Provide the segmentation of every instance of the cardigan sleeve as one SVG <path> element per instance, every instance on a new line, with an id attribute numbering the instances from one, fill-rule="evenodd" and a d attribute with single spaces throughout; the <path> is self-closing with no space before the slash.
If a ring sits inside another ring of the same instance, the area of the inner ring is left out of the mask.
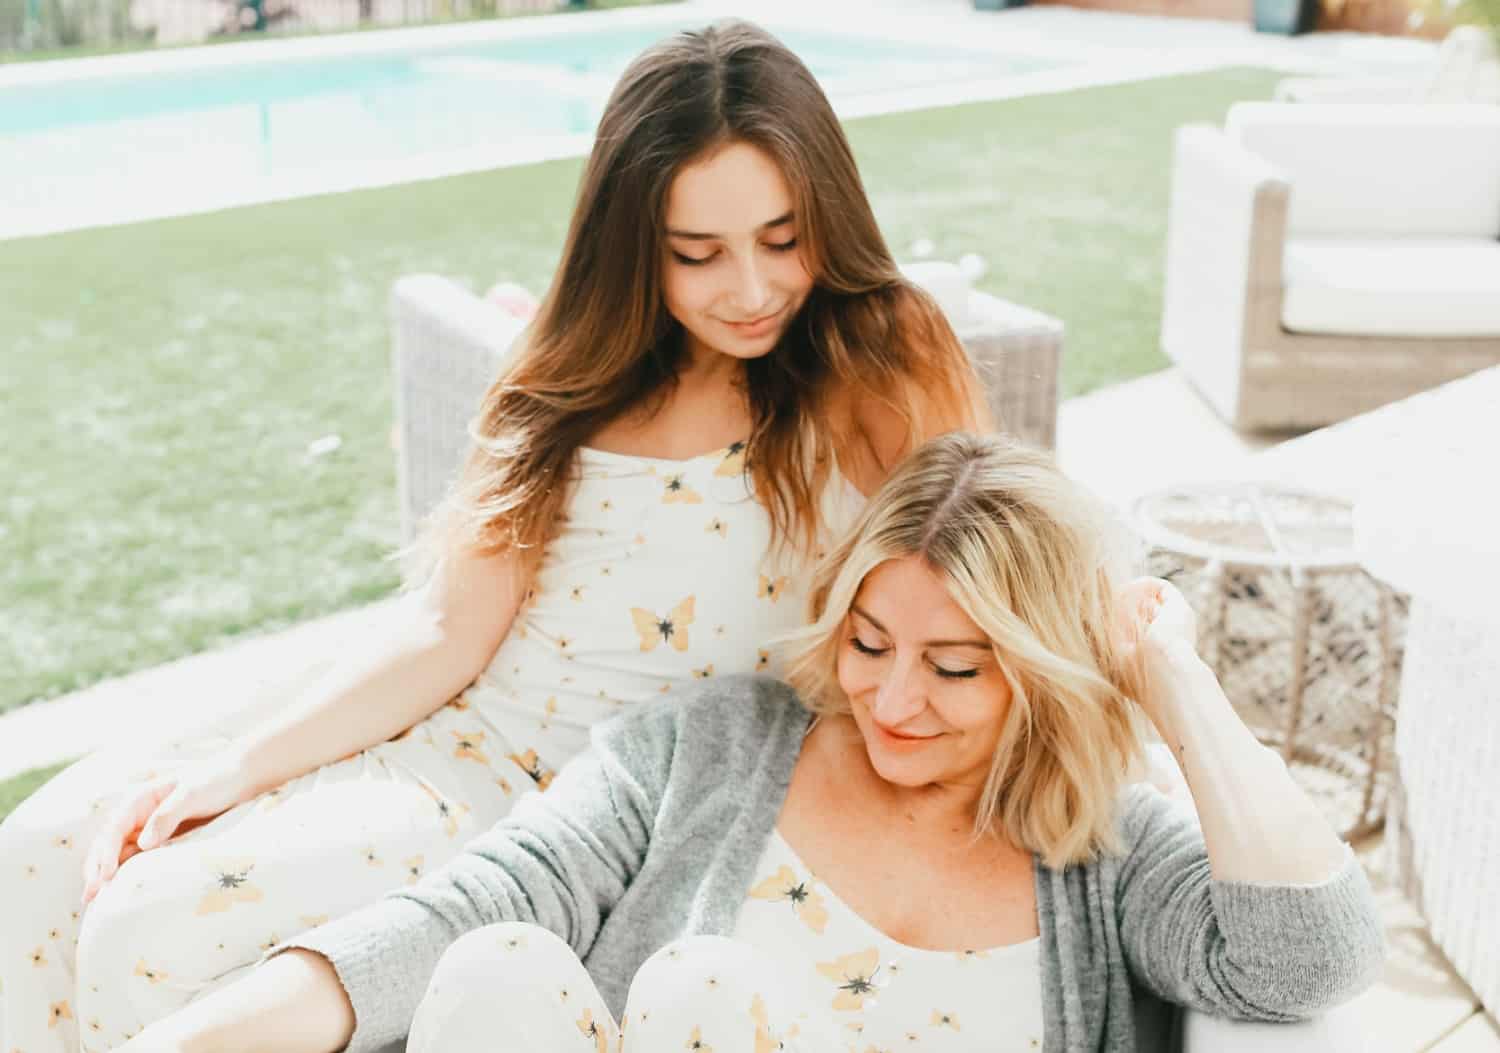
<path id="1" fill-rule="evenodd" d="M 1202 835 L 1190 812 L 1148 786 L 1132 786 L 1126 791 L 1120 819 L 1125 853 L 1119 864 L 1116 907 L 1122 946 L 1131 975 L 1164 999 L 1209 1013 L 1243 1019 L 1285 1021 L 1309 1017 L 1352 997 L 1375 980 L 1383 960 L 1383 934 L 1376 904 L 1363 870 L 1348 847 L 1343 866 L 1327 880 L 1311 885 L 1265 884 L 1214 880 Z"/>
<path id="2" fill-rule="evenodd" d="M 546 792 L 526 795 L 506 818 L 468 844 L 459 855 L 415 885 L 273 949 L 271 955 L 297 947 L 317 952 L 331 962 L 355 1011 L 356 1029 L 347 1050 L 354 1053 L 378 1049 L 405 1036 L 442 953 L 464 933 L 489 924 L 516 920 L 540 925 L 559 935 L 583 958 L 613 906 L 619 901 L 644 862 L 671 763 L 678 728 L 671 708 L 653 704 L 595 729 L 590 748 L 566 765 Z"/>

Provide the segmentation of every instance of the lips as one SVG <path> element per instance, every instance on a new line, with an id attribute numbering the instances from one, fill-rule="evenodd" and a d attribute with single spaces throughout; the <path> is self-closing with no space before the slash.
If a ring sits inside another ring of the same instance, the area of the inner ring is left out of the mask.
<path id="1" fill-rule="evenodd" d="M 745 322 L 739 322 L 724 320 L 724 324 L 738 331 L 746 332 L 753 331 L 759 331 L 768 327 L 780 316 L 781 312 L 777 311 L 757 319 Z"/>
<path id="2" fill-rule="evenodd" d="M 882 735 L 899 742 L 907 742 L 916 743 L 929 741 L 938 736 L 922 735 L 913 735 L 899 732 L 881 725 L 877 724 L 875 726 Z"/>

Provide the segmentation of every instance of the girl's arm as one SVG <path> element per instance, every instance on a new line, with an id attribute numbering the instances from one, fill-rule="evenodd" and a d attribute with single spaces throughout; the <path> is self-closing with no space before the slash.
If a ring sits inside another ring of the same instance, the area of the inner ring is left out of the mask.
<path id="1" fill-rule="evenodd" d="M 84 870 L 84 904 L 91 901 L 133 851 L 157 848 L 188 822 L 207 820 L 286 781 L 390 739 L 435 711 L 471 683 L 491 658 L 514 621 L 525 591 L 515 558 L 464 554 L 445 561 L 423 589 L 404 596 L 373 635 L 353 646 L 329 672 L 272 719 L 217 753 L 140 787 L 116 806 L 90 847 Z"/>
<path id="2" fill-rule="evenodd" d="M 443 562 L 425 587 L 401 598 L 379 635 L 360 644 L 301 698 L 272 721 L 235 743 L 249 797 L 395 736 L 440 708 L 468 686 L 488 663 L 513 624 L 524 597 L 525 581 L 515 555 L 482 556 L 463 552 Z"/>

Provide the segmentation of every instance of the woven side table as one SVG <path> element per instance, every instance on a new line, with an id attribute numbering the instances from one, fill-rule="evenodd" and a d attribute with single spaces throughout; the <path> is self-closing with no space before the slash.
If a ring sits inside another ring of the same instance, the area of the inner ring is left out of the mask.
<path id="1" fill-rule="evenodd" d="M 1351 839 L 1379 828 L 1384 819 L 1407 600 L 1367 574 L 1354 555 L 1350 504 L 1334 498 L 1259 483 L 1173 489 L 1142 497 L 1132 508 L 1134 523 L 1148 545 L 1147 572 L 1174 582 L 1198 614 L 1199 652 L 1215 672 L 1239 715 L 1263 743 L 1277 750 L 1302 785 L 1317 798 L 1342 836 Z"/>

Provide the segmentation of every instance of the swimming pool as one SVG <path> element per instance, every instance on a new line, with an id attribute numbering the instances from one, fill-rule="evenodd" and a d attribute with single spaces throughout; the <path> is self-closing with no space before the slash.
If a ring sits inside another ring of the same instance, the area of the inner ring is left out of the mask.
<path id="1" fill-rule="evenodd" d="M 82 78 L 45 77 L 0 84 L 0 238 L 445 174 L 584 151 L 611 87 L 630 59 L 652 42 L 680 28 L 704 24 L 703 16 L 684 13 L 583 26 L 578 16 L 552 16 L 518 34 L 476 41 L 470 33 L 405 31 L 399 49 L 351 37 L 352 53 L 339 54 L 326 39 L 271 60 L 253 52 L 264 44 L 209 48 L 200 63 L 132 72 L 109 69 Z M 1032 74 L 1066 64 L 1058 57 L 1014 54 L 770 23 L 769 27 L 800 54 L 838 105 L 953 82 Z"/>

